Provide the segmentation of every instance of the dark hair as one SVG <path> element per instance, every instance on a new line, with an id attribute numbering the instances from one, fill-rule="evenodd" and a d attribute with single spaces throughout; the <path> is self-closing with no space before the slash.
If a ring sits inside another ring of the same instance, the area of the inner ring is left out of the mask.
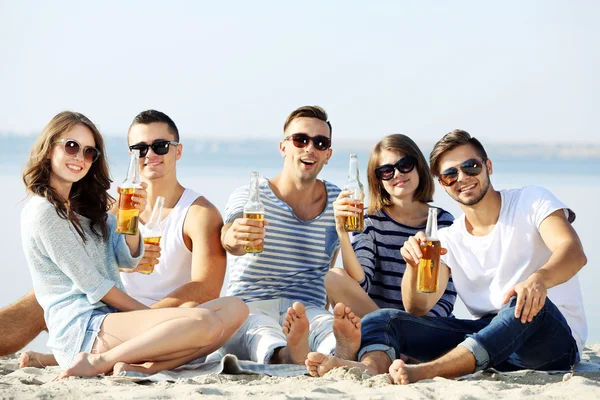
<path id="1" fill-rule="evenodd" d="M 45 198 L 54 205 L 59 216 L 70 221 L 83 241 L 87 241 L 81 226 L 81 222 L 75 213 L 88 218 L 93 233 L 107 240 L 108 236 L 107 222 L 107 212 L 115 201 L 108 193 L 112 181 L 109 176 L 105 153 L 104 140 L 96 127 L 85 115 L 75 112 L 66 111 L 58 114 L 48 123 L 33 145 L 28 162 L 22 177 L 28 192 Z M 49 157 L 51 151 L 62 134 L 71 130 L 78 125 L 84 125 L 90 130 L 94 138 L 95 146 L 99 151 L 99 156 L 82 179 L 72 185 L 71 191 L 68 199 L 64 199 L 50 184 L 51 164 Z"/>
<path id="2" fill-rule="evenodd" d="M 283 130 L 285 132 L 290 123 L 295 119 L 304 117 L 307 118 L 315 118 L 320 120 L 324 122 L 328 125 L 330 132 L 330 140 L 332 136 L 332 126 L 328 119 L 328 116 L 326 112 L 322 107 L 318 106 L 302 106 L 291 112 L 287 118 L 284 124 Z"/>
<path id="3" fill-rule="evenodd" d="M 380 210 L 384 207 L 392 204 L 389 193 L 383 187 L 382 183 L 377 177 L 374 170 L 379 166 L 381 153 L 385 150 L 404 153 L 405 155 L 414 157 L 417 161 L 416 166 L 419 178 L 419 184 L 413 195 L 413 200 L 425 203 L 433 201 L 434 187 L 434 182 L 432 177 L 429 172 L 426 159 L 414 141 L 406 135 L 400 134 L 393 134 L 387 136 L 377 143 L 371 152 L 368 164 L 367 174 L 369 189 L 369 205 L 367 213 L 372 214 Z"/>
<path id="4" fill-rule="evenodd" d="M 129 128 L 137 124 L 141 124 L 146 125 L 153 123 L 157 123 L 161 122 L 166 123 L 171 134 L 173 134 L 177 143 L 180 139 L 178 129 L 173 120 L 169 116 L 162 112 L 155 110 L 151 109 L 142 112 L 137 115 L 134 119 Z"/>
<path id="5" fill-rule="evenodd" d="M 432 174 L 437 177 L 440 173 L 439 168 L 440 157 L 445 153 L 463 145 L 469 145 L 473 146 L 479 157 L 484 161 L 488 158 L 485 150 L 481 143 L 467 132 L 459 129 L 456 129 L 447 134 L 435 144 L 430 156 L 430 169 Z"/>

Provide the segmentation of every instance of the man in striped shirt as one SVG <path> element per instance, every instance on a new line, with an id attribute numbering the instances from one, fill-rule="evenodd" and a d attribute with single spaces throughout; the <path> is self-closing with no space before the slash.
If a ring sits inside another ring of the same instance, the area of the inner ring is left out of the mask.
<path id="1" fill-rule="evenodd" d="M 335 262 L 339 246 L 332 205 L 340 191 L 339 187 L 316 178 L 331 156 L 331 125 L 324 110 L 316 106 L 305 106 L 291 112 L 284 125 L 284 138 L 279 144 L 284 163 L 282 171 L 273 179 L 260 179 L 260 197 L 265 209 L 265 223 L 243 217 L 243 208 L 249 197 L 249 186 L 241 187 L 233 192 L 226 207 L 225 225 L 222 230 L 221 241 L 225 250 L 236 257 L 230 270 L 230 280 L 227 295 L 241 297 L 250 308 L 251 316 L 222 350 L 259 363 L 304 363 L 309 351 L 319 351 L 329 354 L 335 350 L 337 336 L 341 341 L 348 335 L 358 334 L 359 321 L 349 309 L 342 306 L 336 308 L 335 317 L 325 309 L 326 299 L 324 276 Z M 260 253 L 245 253 L 244 247 L 257 245 L 264 242 L 264 250 Z"/>

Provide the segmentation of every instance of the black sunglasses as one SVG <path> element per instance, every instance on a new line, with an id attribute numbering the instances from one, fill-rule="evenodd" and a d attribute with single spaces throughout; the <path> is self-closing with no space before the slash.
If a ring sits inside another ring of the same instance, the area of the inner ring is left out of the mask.
<path id="1" fill-rule="evenodd" d="M 80 143 L 73 139 L 61 139 L 56 142 L 56 144 L 61 143 L 64 150 L 67 155 L 74 156 L 78 155 L 82 149 Z M 83 149 L 83 156 L 85 161 L 92 163 L 96 161 L 100 155 L 100 151 L 96 148 L 92 146 L 84 146 Z"/>
<path id="2" fill-rule="evenodd" d="M 158 140 L 150 144 L 140 143 L 133 145 L 129 146 L 129 149 L 132 150 L 137 149 L 140 153 L 140 157 L 145 157 L 147 154 L 149 148 L 152 148 L 153 152 L 158 155 L 164 155 L 168 153 L 171 145 L 178 145 L 179 143 L 174 141 L 162 140 Z"/>
<path id="3" fill-rule="evenodd" d="M 459 165 L 455 167 L 449 168 L 445 170 L 440 174 L 439 179 L 440 183 L 445 186 L 451 186 L 455 184 L 458 180 L 459 170 L 465 174 L 472 177 L 477 176 L 481 173 L 485 159 L 481 160 L 475 159 L 470 159 L 465 161 Z"/>
<path id="4" fill-rule="evenodd" d="M 375 174 L 378 179 L 386 181 L 390 180 L 394 177 L 396 168 L 401 174 L 406 174 L 412 171 L 415 167 L 417 162 L 416 158 L 409 156 L 405 156 L 400 159 L 394 164 L 385 164 L 375 168 Z"/>
<path id="5" fill-rule="evenodd" d="M 319 135 L 312 137 L 305 133 L 295 133 L 284 138 L 284 142 L 291 138 L 295 147 L 300 148 L 304 148 L 308 146 L 311 140 L 316 150 L 323 151 L 329 149 L 331 145 L 331 139 L 323 135 Z"/>

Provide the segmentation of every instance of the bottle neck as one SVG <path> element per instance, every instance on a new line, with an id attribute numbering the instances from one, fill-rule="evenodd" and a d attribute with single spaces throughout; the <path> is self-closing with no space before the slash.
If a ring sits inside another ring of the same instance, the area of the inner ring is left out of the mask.
<path id="1" fill-rule="evenodd" d="M 165 199 L 164 197 L 160 196 L 157 199 L 153 208 L 151 216 L 149 222 L 145 225 L 150 229 L 154 228 L 159 227 L 160 222 L 162 219 L 162 213 L 164 205 Z"/>
<path id="2" fill-rule="evenodd" d="M 261 201 L 260 200 L 260 188 L 259 190 L 260 185 L 259 178 L 258 174 L 253 173 L 251 176 L 251 180 L 249 190 L 249 200 L 255 202 Z"/>
<path id="3" fill-rule="evenodd" d="M 348 180 L 354 180 L 358 181 L 359 179 L 359 175 L 358 162 L 357 158 L 354 157 L 350 159 L 348 176 Z"/>
<path id="4" fill-rule="evenodd" d="M 437 218 L 437 209 L 435 208 L 430 208 L 428 214 L 428 218 L 426 228 L 426 235 L 427 239 L 437 239 L 438 237 Z"/>
<path id="5" fill-rule="evenodd" d="M 139 184 L 140 180 L 139 175 L 140 177 L 139 166 L 139 152 L 134 150 L 131 154 L 129 164 L 128 170 L 125 182 L 135 184 Z"/>

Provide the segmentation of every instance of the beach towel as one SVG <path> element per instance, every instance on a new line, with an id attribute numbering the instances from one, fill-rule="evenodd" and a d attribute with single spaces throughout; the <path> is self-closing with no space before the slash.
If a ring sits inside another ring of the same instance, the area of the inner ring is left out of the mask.
<path id="1" fill-rule="evenodd" d="M 270 376 L 287 377 L 304 375 L 308 373 L 304 365 L 288 364 L 260 364 L 250 361 L 239 360 L 235 355 L 228 354 L 219 361 L 211 361 L 204 363 L 195 363 L 187 364 L 171 371 L 163 371 L 152 375 L 148 375 L 136 372 L 127 371 L 111 379 L 125 379 L 135 381 L 142 381 L 144 380 L 156 382 L 161 381 L 167 381 L 174 382 L 181 379 L 188 379 L 207 374 L 228 374 L 232 375 L 249 374 L 260 374 Z M 457 379 L 464 380 L 477 379 L 486 375 L 493 374 L 497 374 L 508 377 L 520 377 L 529 374 L 564 374 L 572 371 L 545 371 L 523 370 L 511 372 L 502 372 L 492 369 L 488 369 L 464 376 Z M 583 361 L 575 365 L 574 372 L 593 372 L 600 373 L 600 365 L 591 362 Z"/>

